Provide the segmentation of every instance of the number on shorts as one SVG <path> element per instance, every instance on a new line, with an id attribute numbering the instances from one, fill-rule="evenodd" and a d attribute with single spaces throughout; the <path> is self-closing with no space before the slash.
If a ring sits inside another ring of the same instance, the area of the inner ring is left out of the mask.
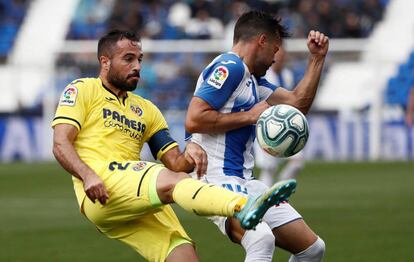
<path id="1" fill-rule="evenodd" d="M 129 162 L 125 163 L 125 165 L 124 165 L 121 163 L 119 163 L 115 161 L 114 161 L 110 163 L 108 168 L 110 169 L 108 170 L 114 171 L 115 169 L 115 168 L 122 171 L 126 170 L 130 164 Z"/>

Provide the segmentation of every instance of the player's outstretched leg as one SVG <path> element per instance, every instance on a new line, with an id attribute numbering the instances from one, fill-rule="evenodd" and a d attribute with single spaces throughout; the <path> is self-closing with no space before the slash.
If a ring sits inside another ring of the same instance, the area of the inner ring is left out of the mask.
<path id="1" fill-rule="evenodd" d="M 275 184 L 266 192 L 260 195 L 254 196 L 250 196 L 247 202 L 244 206 L 240 211 L 235 213 L 235 217 L 239 220 L 242 227 L 247 230 L 251 229 L 255 229 L 256 225 L 259 223 L 266 212 L 271 206 L 277 205 L 289 198 L 291 194 L 295 192 L 296 184 L 296 180 L 291 179 L 287 180 L 281 181 Z"/>
<path id="2" fill-rule="evenodd" d="M 293 179 L 279 182 L 274 185 L 264 193 L 258 196 L 246 197 L 242 195 L 215 185 L 209 184 L 190 178 L 184 173 L 176 173 L 165 168 L 159 175 L 157 183 L 157 195 L 160 199 L 159 203 L 167 204 L 174 202 L 186 210 L 202 216 L 213 216 L 234 217 L 240 221 L 242 227 L 246 229 L 252 229 L 258 224 L 268 209 L 272 206 L 277 205 L 288 199 L 291 194 L 295 191 L 297 181 Z"/>

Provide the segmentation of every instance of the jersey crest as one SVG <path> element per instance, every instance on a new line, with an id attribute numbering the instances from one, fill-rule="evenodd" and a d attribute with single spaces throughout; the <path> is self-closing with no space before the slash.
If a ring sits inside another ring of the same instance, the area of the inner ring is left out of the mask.
<path id="1" fill-rule="evenodd" d="M 132 111 L 138 116 L 142 116 L 143 112 L 141 108 L 137 105 L 132 105 L 131 103 L 130 107 L 131 111 Z"/>
<path id="2" fill-rule="evenodd" d="M 132 168 L 134 171 L 138 171 L 137 172 L 142 170 L 146 167 L 147 163 L 143 161 L 138 161 L 140 162 L 136 162 Z"/>

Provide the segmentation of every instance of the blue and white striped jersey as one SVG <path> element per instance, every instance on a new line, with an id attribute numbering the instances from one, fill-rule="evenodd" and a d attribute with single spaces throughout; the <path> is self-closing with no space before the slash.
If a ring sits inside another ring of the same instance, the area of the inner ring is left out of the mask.
<path id="1" fill-rule="evenodd" d="M 276 87 L 268 82 L 265 78 L 256 79 L 249 71 L 247 65 L 235 53 L 229 52 L 220 55 L 213 60 L 203 71 L 198 79 L 194 96 L 201 98 L 216 110 L 222 113 L 238 112 L 250 110 L 256 103 L 267 99 Z M 206 150 L 208 157 L 208 164 L 207 177 L 227 175 L 225 176 L 235 176 L 246 179 L 252 179 L 252 171 L 254 164 L 252 144 L 255 138 L 255 125 L 249 125 L 244 127 L 236 129 L 220 134 L 202 134 L 196 133 L 186 137 L 199 144 Z"/>

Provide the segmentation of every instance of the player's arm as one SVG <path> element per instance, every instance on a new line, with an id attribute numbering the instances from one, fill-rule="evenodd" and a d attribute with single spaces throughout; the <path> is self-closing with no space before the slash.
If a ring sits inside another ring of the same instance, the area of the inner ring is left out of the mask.
<path id="1" fill-rule="evenodd" d="M 190 102 L 185 123 L 186 131 L 190 133 L 222 133 L 256 123 L 259 116 L 269 105 L 265 102 L 259 103 L 247 111 L 223 113 L 219 111 L 227 102 L 239 85 L 243 79 L 245 70 L 243 63 L 239 61 L 227 60 L 229 61 L 219 61 L 214 65 L 205 69 L 202 74 L 206 76 L 196 91 L 194 96 Z M 217 81 L 215 73 L 219 71 L 225 72 L 223 77 Z"/>
<path id="2" fill-rule="evenodd" d="M 58 124 L 54 127 L 53 146 L 53 154 L 62 167 L 75 177 L 83 181 L 85 193 L 94 203 L 97 199 L 101 204 L 105 204 L 109 196 L 104 184 L 101 178 L 85 163 L 81 160 L 74 147 L 73 143 L 79 131 L 76 127 L 70 124 Z"/>
<path id="3" fill-rule="evenodd" d="M 264 101 L 257 104 L 248 111 L 229 113 L 222 113 L 213 108 L 212 106 L 202 99 L 198 97 L 193 97 L 189 106 L 185 123 L 186 130 L 191 133 L 222 133 L 256 123 L 258 118 L 263 111 L 269 107 L 268 103 Z"/>
<path id="4" fill-rule="evenodd" d="M 184 152 L 181 152 L 178 146 L 172 148 L 165 153 L 161 158 L 161 160 L 166 167 L 174 171 L 179 172 L 184 172 L 191 173 L 196 167 L 196 172 L 198 177 L 202 176 L 206 173 L 207 169 L 207 155 L 205 151 L 197 144 L 190 141 L 186 146 Z"/>
<path id="5" fill-rule="evenodd" d="M 409 95 L 407 103 L 407 108 L 405 120 L 406 125 L 410 127 L 411 126 L 412 126 L 414 119 L 414 87 L 412 87 L 409 93 Z"/>
<path id="6" fill-rule="evenodd" d="M 165 166 L 171 170 L 178 172 L 192 172 L 196 167 L 197 175 L 200 177 L 206 173 L 207 167 L 207 157 L 206 153 L 198 144 L 194 143 L 188 143 L 184 151 L 185 152 L 181 152 L 176 141 L 170 136 L 168 128 L 165 128 L 158 131 L 149 139 L 148 144 L 150 148 L 151 152 L 155 158 L 160 160 Z"/>
<path id="7" fill-rule="evenodd" d="M 311 30 L 308 36 L 307 44 L 310 54 L 306 72 L 302 80 L 298 84 L 295 89 L 291 91 L 281 88 L 277 88 L 270 96 L 267 100 L 268 104 L 274 105 L 282 103 L 291 105 L 297 108 L 305 114 L 309 111 L 316 94 L 326 55 L 329 47 L 329 38 L 322 33 Z"/>

